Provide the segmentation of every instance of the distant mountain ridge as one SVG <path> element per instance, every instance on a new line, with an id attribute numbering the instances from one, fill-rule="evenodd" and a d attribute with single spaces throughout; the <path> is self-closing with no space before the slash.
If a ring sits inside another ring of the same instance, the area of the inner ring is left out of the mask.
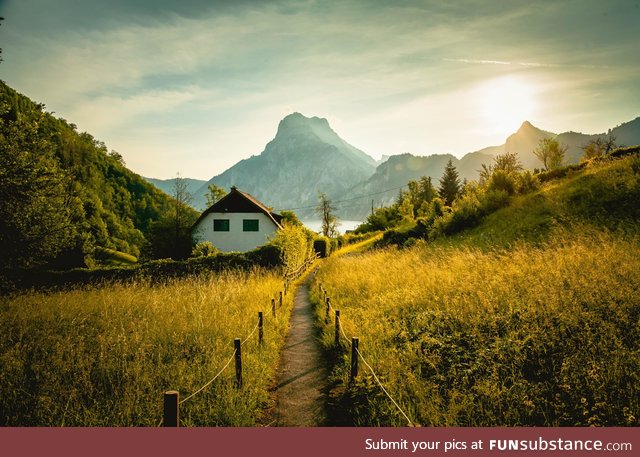
<path id="1" fill-rule="evenodd" d="M 206 195 L 208 184 L 213 183 L 226 189 L 235 185 L 240 189 L 251 194 L 276 210 L 290 208 L 309 207 L 310 213 L 317 202 L 318 192 L 324 192 L 331 196 L 340 195 L 356 183 L 367 179 L 375 170 L 375 160 L 362 151 L 342 140 L 331 128 L 326 119 L 315 117 L 309 118 L 297 112 L 287 116 L 279 123 L 276 135 L 260 154 L 241 161 L 221 174 L 214 177 L 202 186 L 194 195 L 194 206 L 202 210 L 206 204 Z"/>
<path id="2" fill-rule="evenodd" d="M 144 179 L 158 188 L 164 192 L 169 195 L 174 195 L 175 191 L 174 187 L 176 178 L 166 179 L 165 180 L 152 178 L 144 177 Z M 183 178 L 187 188 L 187 191 L 192 195 L 200 189 L 207 181 L 198 179 L 188 178 Z"/>
<path id="3" fill-rule="evenodd" d="M 235 185 L 276 209 L 294 209 L 301 217 L 312 218 L 319 190 L 324 192 L 335 200 L 339 218 L 360 220 L 366 216 L 373 206 L 382 206 L 391 203 L 398 193 L 398 188 L 406 185 L 409 180 L 429 175 L 436 187 L 448 160 L 452 160 L 462 179 L 476 179 L 483 164 L 490 165 L 495 156 L 507 152 L 515 152 L 526 169 L 542 168 L 542 164 L 533 153 L 541 139 L 554 137 L 568 147 L 565 162 L 574 163 L 580 160 L 582 149 L 588 142 L 611 133 L 620 145 L 640 145 L 640 117 L 599 134 L 585 134 L 571 131 L 558 134 L 538 128 L 526 121 L 500 145 L 487 147 L 464 155 L 459 159 L 450 154 L 435 154 L 427 156 L 418 156 L 408 153 L 386 156 L 379 162 L 340 138 L 325 118 L 307 117 L 299 113 L 292 113 L 280 121 L 276 135 L 259 154 L 243 160 L 200 186 L 194 193 L 193 206 L 201 210 L 205 208 L 207 187 L 212 182 L 226 190 Z"/>

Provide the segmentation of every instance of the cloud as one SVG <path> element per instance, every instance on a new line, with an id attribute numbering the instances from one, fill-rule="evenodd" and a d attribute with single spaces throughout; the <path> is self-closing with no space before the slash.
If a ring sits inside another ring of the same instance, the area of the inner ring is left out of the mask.
<path id="1" fill-rule="evenodd" d="M 589 69 L 608 69 L 611 67 L 607 65 L 587 64 L 576 64 L 576 65 L 534 62 L 513 62 L 494 60 L 463 59 L 443 58 L 442 61 L 449 62 L 453 62 L 473 64 L 481 64 L 485 65 L 488 64 L 514 66 L 531 67 L 542 68 L 552 68 L 569 67 Z"/>
<path id="2" fill-rule="evenodd" d="M 638 28 L 621 26 L 619 13 L 609 15 L 606 23 L 599 14 L 608 7 L 598 4 L 594 9 L 563 3 L 512 3 L 508 6 L 475 2 L 390 2 L 353 1 L 343 2 L 255 1 L 210 3 L 204 0 L 176 2 L 84 1 L 79 10 L 71 7 L 75 0 L 10 2 L 3 28 L 3 77 L 12 85 L 122 152 L 130 165 L 159 169 L 164 162 L 170 177 L 178 168 L 186 175 L 201 175 L 207 166 L 212 174 L 246 156 L 258 153 L 275 132 L 278 120 L 290 111 L 339 119 L 340 135 L 373 154 L 406 150 L 427 153 L 429 146 L 441 150 L 447 141 L 456 152 L 479 140 L 467 130 L 462 135 L 456 125 L 478 121 L 469 110 L 467 96 L 476 84 L 510 74 L 524 74 L 545 88 L 543 95 L 556 109 L 556 118 L 566 117 L 571 106 L 584 111 L 593 100 L 592 93 L 611 94 L 616 90 L 630 94 L 600 97 L 612 106 L 637 102 L 639 92 L 631 83 L 637 79 L 638 63 L 632 59 Z M 179 165 L 200 162 L 191 172 Z M 162 160 L 148 160 L 162 153 Z M 560 107 L 560 99 L 571 98 Z"/>

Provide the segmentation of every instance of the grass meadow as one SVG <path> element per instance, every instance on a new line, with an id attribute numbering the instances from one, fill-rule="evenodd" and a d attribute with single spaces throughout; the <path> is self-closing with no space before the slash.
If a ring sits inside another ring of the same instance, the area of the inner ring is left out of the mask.
<path id="1" fill-rule="evenodd" d="M 232 272 L 204 277 L 175 280 L 160 286 L 143 282 L 49 293 L 30 292 L 0 299 L 0 426 L 158 426 L 162 416 L 162 393 L 167 390 L 179 390 L 181 400 L 198 389 L 219 371 L 233 354 L 233 339 L 247 337 L 256 326 L 258 311 L 264 311 L 264 344 L 259 347 L 257 331 L 242 345 L 244 386 L 239 390 L 234 387 L 235 371 L 233 361 L 218 379 L 200 393 L 181 405 L 181 426 L 251 426 L 257 423 L 263 410 L 270 406 L 269 396 L 292 305 L 292 295 L 287 295 L 276 319 L 271 317 L 271 299 L 276 297 L 282 288 L 282 277 L 274 273 L 257 270 L 250 273 Z"/>
<path id="2" fill-rule="evenodd" d="M 462 243 L 431 246 L 422 243 L 403 250 L 391 248 L 329 259 L 316 276 L 311 299 L 320 304 L 318 284 L 323 284 L 335 308 L 340 309 L 345 334 L 360 338 L 360 349 L 389 392 L 415 423 L 427 426 L 576 425 L 640 426 L 640 237 L 636 234 L 584 228 L 567 231 L 555 229 L 546 241 L 513 243 L 509 247 L 491 249 Z M 333 358 L 331 412 L 335 424 L 374 425 L 408 425 L 361 364 L 359 381 L 347 389 L 349 353 L 333 348 L 333 319 L 324 328 L 323 343 Z M 319 321 L 324 322 L 324 305 L 316 307 Z"/>

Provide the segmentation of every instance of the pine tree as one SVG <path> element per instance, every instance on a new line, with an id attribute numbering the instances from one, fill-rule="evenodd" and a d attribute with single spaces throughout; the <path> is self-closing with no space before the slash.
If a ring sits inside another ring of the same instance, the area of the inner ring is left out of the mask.
<path id="1" fill-rule="evenodd" d="M 451 206 L 453 202 L 460 192 L 460 181 L 458 173 L 450 158 L 445 168 L 444 173 L 440 181 L 440 186 L 438 190 L 438 194 L 444 201 L 447 206 Z"/>

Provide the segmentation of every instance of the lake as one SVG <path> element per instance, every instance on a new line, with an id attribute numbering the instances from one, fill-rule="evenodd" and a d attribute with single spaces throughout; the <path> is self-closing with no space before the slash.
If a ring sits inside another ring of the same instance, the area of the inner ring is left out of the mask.
<path id="1" fill-rule="evenodd" d="M 339 220 L 338 230 L 340 234 L 344 234 L 348 230 L 353 230 L 362 223 L 362 221 L 348 220 Z M 315 232 L 321 232 L 322 220 L 303 220 L 302 222 L 306 227 Z"/>

